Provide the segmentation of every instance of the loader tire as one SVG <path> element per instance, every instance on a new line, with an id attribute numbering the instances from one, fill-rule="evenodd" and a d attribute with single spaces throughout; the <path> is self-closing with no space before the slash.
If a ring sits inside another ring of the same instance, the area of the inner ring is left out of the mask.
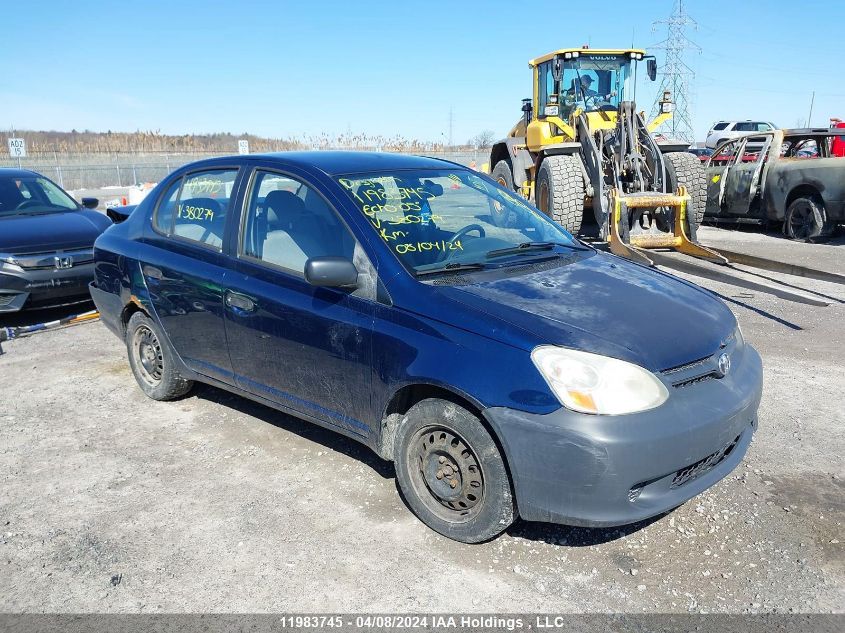
<path id="1" fill-rule="evenodd" d="M 509 191 L 515 191 L 513 173 L 510 164 L 505 160 L 499 160 L 491 173 L 491 177 L 501 186 Z M 491 216 L 493 224 L 499 227 L 507 227 L 509 218 L 507 210 L 502 205 L 493 205 L 491 212 Z"/>
<path id="2" fill-rule="evenodd" d="M 515 191 L 513 173 L 511 167 L 506 160 L 500 160 L 494 167 L 493 171 L 491 173 L 491 178 L 504 188 L 510 191 Z"/>
<path id="3" fill-rule="evenodd" d="M 559 155 L 546 157 L 541 164 L 537 178 L 535 194 L 536 206 L 568 231 L 575 237 L 579 234 L 584 213 L 585 190 L 582 167 L 579 156 Z"/>
<path id="4" fill-rule="evenodd" d="M 686 187 L 691 200 L 687 211 L 688 225 L 687 229 L 688 233 L 692 233 L 690 225 L 694 223 L 694 229 L 698 228 L 703 220 L 707 201 L 707 180 L 706 173 L 698 157 L 688 152 L 672 152 L 664 154 L 669 188 L 673 193 L 681 185 Z"/>

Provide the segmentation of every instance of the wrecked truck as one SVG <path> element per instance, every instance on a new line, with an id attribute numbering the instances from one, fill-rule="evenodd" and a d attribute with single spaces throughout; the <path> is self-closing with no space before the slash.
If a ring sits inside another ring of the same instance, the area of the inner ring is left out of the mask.
<path id="1" fill-rule="evenodd" d="M 835 156 L 832 150 L 833 141 L 843 131 L 829 128 L 801 128 L 757 133 L 733 139 L 718 146 L 706 166 L 708 184 L 705 221 L 713 223 L 754 223 L 781 229 L 790 239 L 807 240 L 831 235 L 838 224 L 845 222 L 845 157 Z M 761 148 L 752 152 L 747 147 L 751 141 Z"/>

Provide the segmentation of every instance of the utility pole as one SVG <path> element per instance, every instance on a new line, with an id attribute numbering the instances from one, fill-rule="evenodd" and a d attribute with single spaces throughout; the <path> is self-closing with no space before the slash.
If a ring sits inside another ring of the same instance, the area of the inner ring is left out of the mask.
<path id="1" fill-rule="evenodd" d="M 811 122 L 814 103 L 815 91 L 813 91 L 812 94 L 810 105 L 809 115 L 807 121 L 806 127 L 811 127 Z"/>
<path id="2" fill-rule="evenodd" d="M 660 114 L 660 104 L 664 91 L 669 91 L 675 105 L 673 117 L 662 126 L 672 137 L 681 139 L 692 144 L 695 140 L 691 116 L 692 105 L 691 92 L 691 83 L 694 78 L 694 73 L 684 60 L 684 51 L 691 50 L 701 52 L 701 48 L 686 36 L 687 28 L 697 29 L 697 22 L 684 12 L 684 0 L 675 0 L 672 15 L 667 19 L 653 22 L 652 32 L 656 31 L 659 25 L 666 25 L 668 37 L 651 48 L 665 50 L 665 57 L 660 74 L 661 80 L 652 109 L 651 119 Z"/>
<path id="3" fill-rule="evenodd" d="M 449 148 L 453 147 L 453 109 L 450 105 L 449 116 L 449 133 L 448 140 Z"/>

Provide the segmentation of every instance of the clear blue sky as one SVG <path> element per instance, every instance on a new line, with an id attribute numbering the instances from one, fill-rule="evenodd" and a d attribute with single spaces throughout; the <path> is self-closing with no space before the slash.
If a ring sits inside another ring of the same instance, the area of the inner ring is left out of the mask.
<path id="1" fill-rule="evenodd" d="M 673 0 L 581 2 L 446 1 L 336 2 L 322 0 L 231 2 L 182 0 L 131 2 L 4 0 L 0 46 L 0 128 L 121 130 L 158 129 L 165 133 L 244 132 L 277 137 L 357 132 L 443 141 L 448 134 L 450 106 L 453 111 L 453 138 L 457 144 L 487 128 L 502 136 L 520 116 L 520 99 L 531 95 L 527 60 L 553 49 L 589 43 L 593 47 L 648 47 L 665 37 L 651 23 L 670 14 Z M 812 90 L 816 91 L 812 124 L 827 125 L 829 115 L 845 118 L 845 58 L 841 26 L 845 20 L 845 2 L 838 0 L 686 0 L 687 12 L 698 21 L 699 29 L 689 35 L 703 50 L 688 56 L 695 73 L 693 122 L 699 138 L 719 118 L 762 118 L 788 128 L 807 120 Z M 516 15 L 515 7 L 533 5 L 542 32 L 530 35 L 531 16 Z M 642 83 L 637 98 L 641 109 L 649 110 L 653 88 Z"/>

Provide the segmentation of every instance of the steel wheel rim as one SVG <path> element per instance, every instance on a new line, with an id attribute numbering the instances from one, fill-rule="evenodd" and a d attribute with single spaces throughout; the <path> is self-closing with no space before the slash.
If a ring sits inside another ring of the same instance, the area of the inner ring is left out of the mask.
<path id="1" fill-rule="evenodd" d="M 549 188 L 546 182 L 542 182 L 539 186 L 538 197 L 538 203 L 537 205 L 539 209 L 548 215 L 550 206 L 549 201 Z"/>
<path id="2" fill-rule="evenodd" d="M 442 519 L 452 522 L 465 522 L 471 520 L 482 508 L 485 490 L 483 472 L 473 449 L 462 437 L 453 430 L 442 426 L 429 426 L 417 432 L 409 445 L 409 459 L 411 480 L 415 490 L 426 506 Z"/>
<path id="3" fill-rule="evenodd" d="M 133 350 L 139 371 L 144 381 L 151 386 L 156 386 L 161 382 L 163 373 L 163 357 L 160 343 L 155 333 L 145 325 L 136 328 L 133 338 Z"/>
<path id="4" fill-rule="evenodd" d="M 802 202 L 794 207 L 790 215 L 790 227 L 793 237 L 800 239 L 806 239 L 811 235 L 815 228 L 815 216 L 812 209 L 808 203 Z"/>

